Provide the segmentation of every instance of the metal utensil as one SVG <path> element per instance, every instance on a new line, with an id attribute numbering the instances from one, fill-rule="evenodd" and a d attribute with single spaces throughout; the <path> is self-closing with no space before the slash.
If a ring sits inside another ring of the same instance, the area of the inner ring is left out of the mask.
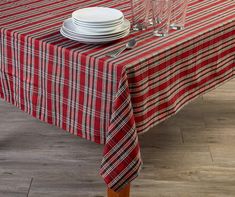
<path id="1" fill-rule="evenodd" d="M 105 55 L 113 58 L 114 58 L 119 56 L 123 51 L 127 49 L 131 49 L 135 47 L 137 43 L 135 39 L 132 39 L 128 41 L 125 46 L 110 52 L 107 54 Z"/>

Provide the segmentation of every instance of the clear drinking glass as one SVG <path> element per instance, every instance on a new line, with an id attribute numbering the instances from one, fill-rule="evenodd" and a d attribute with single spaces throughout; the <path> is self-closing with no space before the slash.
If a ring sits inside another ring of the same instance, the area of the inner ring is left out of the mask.
<path id="1" fill-rule="evenodd" d="M 135 30 L 143 30 L 147 29 L 149 16 L 151 5 L 151 0 L 130 0 L 131 4 L 132 18 L 132 29 Z"/>
<path id="2" fill-rule="evenodd" d="M 187 10 L 188 4 L 188 0 L 171 0 L 172 2 L 172 12 L 170 26 L 173 29 L 180 30 L 184 29 L 185 25 L 185 21 Z"/>
<path id="3" fill-rule="evenodd" d="M 170 23 L 171 15 L 171 8 L 172 8 L 171 4 L 171 0 L 152 0 L 152 7 L 153 19 L 154 35 L 163 37 L 168 35 Z"/>

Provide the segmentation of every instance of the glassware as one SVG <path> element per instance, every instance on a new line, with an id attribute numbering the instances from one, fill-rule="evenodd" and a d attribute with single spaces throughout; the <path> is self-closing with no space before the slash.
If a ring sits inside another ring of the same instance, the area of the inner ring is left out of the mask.
<path id="1" fill-rule="evenodd" d="M 152 0 L 152 9 L 153 17 L 152 22 L 153 20 L 154 33 L 152 33 L 156 36 L 160 36 L 163 37 L 168 35 L 170 23 L 171 15 L 171 8 L 172 8 L 171 4 L 171 0 Z"/>
<path id="2" fill-rule="evenodd" d="M 186 14 L 188 5 L 188 0 L 172 0 L 172 14 L 171 18 L 170 27 L 173 29 L 180 30 L 184 29 L 185 23 Z"/>
<path id="3" fill-rule="evenodd" d="M 135 30 L 143 30 L 147 29 L 148 23 L 149 23 L 148 18 L 149 20 L 149 15 L 151 7 L 151 0 L 130 0 L 131 2 L 132 20 L 132 29 Z"/>

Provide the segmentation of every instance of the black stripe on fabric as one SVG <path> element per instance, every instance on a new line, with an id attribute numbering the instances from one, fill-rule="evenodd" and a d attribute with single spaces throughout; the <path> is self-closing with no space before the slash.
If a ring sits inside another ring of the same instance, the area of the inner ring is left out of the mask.
<path id="1" fill-rule="evenodd" d="M 70 114 L 71 116 L 69 117 L 72 117 L 72 113 L 73 115 L 73 122 L 72 119 L 68 120 L 70 121 L 70 125 L 71 125 L 72 125 L 72 121 L 74 124 L 77 120 L 75 119 L 77 116 L 75 112 L 76 112 L 76 107 L 69 106 L 71 111 L 70 110 Z M 77 88 L 73 88 L 69 91 L 71 91 L 71 99 L 69 100 L 72 100 L 72 98 L 75 98 L 75 101 L 74 102 L 78 103 L 79 106 L 78 97 L 74 96 L 77 95 Z M 79 73 L 78 75 L 78 69 L 76 69 L 74 70 L 75 74 L 75 79 L 74 77 L 74 73 L 71 74 L 71 81 L 75 81 L 78 82 L 78 80 L 81 80 L 77 78 L 79 77 Z M 77 60 L 77 56 L 75 55 L 75 51 L 72 51 L 72 54 L 71 54 L 73 58 L 74 62 L 78 61 Z M 73 135 L 75 132 L 79 133 L 83 133 L 80 131 L 78 131 L 78 128 L 76 131 L 73 127 Z M 68 69 L 69 71 L 70 73 L 70 69 Z M 72 65 L 74 64 L 73 62 Z M 71 127 L 71 126 L 68 126 L 70 127 Z"/>
<path id="2" fill-rule="evenodd" d="M 1 88 L 3 92 L 2 92 L 5 99 L 6 95 L 10 95 L 9 89 L 10 91 L 8 83 L 5 83 L 7 79 L 7 75 L 4 71 L 6 69 L 7 65 L 6 66 L 4 61 L 6 61 L 8 65 L 8 59 L 6 58 L 5 60 L 4 55 L 5 53 L 5 57 L 7 56 L 6 53 L 6 46 L 4 51 L 4 47 L 3 47 L 5 44 L 5 42 L 7 46 L 7 40 L 4 35 L 5 35 L 5 31 L 4 29 L 2 30 L 3 34 L 0 34 L 1 38 L 0 36 L 1 42 L 3 39 L 3 45 L 1 45 L 1 52 L 0 50 L 1 54 L 0 53 L 1 57 L 1 61 L 2 65 L 1 64 L 1 69 L 0 71 L 3 78 L 1 78 L 1 79 L 3 86 L 2 88 Z M 3 67 L 2 69 L 3 65 L 5 67 L 3 71 L 2 71 Z M 5 86 L 6 88 L 3 87 Z M 8 89 L 8 93 L 7 91 Z"/>
<path id="3" fill-rule="evenodd" d="M 192 47 L 190 46 L 196 44 L 196 42 L 193 43 L 191 43 L 191 44 L 181 48 L 176 51 L 173 50 L 176 48 L 178 48 L 178 46 L 173 47 L 170 49 L 174 52 L 167 54 L 167 56 L 173 56 L 174 58 L 174 54 L 180 51 L 186 52 L 186 49 L 190 47 Z M 213 34 L 200 40 L 200 42 L 207 40 L 211 41 L 212 40 L 213 40 L 215 35 L 222 33 L 223 33 L 228 30 L 232 29 L 233 27 L 229 26 L 231 27 L 229 27 L 218 32 L 215 32 L 215 34 Z M 137 70 L 132 70 L 134 71 L 130 70 L 133 68 L 129 67 L 131 68 L 127 68 L 128 72 L 128 74 L 132 75 L 136 72 L 138 72 L 145 69 L 145 67 L 141 67 Z M 166 58 L 165 56 L 163 57 L 158 59 L 159 62 L 165 59 Z M 159 53 L 158 55 L 151 58 L 156 58 L 157 56 L 161 56 Z M 151 47 L 147 48 L 145 48 L 145 52 L 147 49 L 151 49 Z M 226 33 L 228 33 L 228 34 L 234 31 L 230 31 Z M 132 56 L 131 54 L 130 58 Z M 210 40 L 208 39 L 211 38 Z M 161 52 L 164 53 L 166 52 Z M 204 44 L 203 42 L 202 44 Z M 126 58 L 128 58 L 127 56 Z M 153 63 L 155 63 L 154 61 Z"/>
<path id="4" fill-rule="evenodd" d="M 121 104 L 122 109 L 120 111 L 120 106 L 116 112 L 115 110 L 115 112 L 116 116 L 114 117 L 112 117 L 111 122 L 111 124 L 115 122 L 116 122 L 117 119 L 120 118 L 120 114 L 123 114 L 123 113 L 126 109 L 126 108 L 130 109 L 127 111 L 129 112 L 124 114 L 126 114 L 130 114 L 131 108 L 129 107 L 131 102 L 129 98 L 127 103 L 127 99 L 124 104 L 125 104 L 126 107 L 122 107 L 124 106 L 122 105 Z M 118 113 L 118 117 L 117 114 L 116 113 Z M 121 121 L 120 119 L 119 123 Z M 110 131 L 112 131 L 111 129 Z"/>
<path id="5" fill-rule="evenodd" d="M 107 161 L 109 160 L 117 154 L 117 152 L 123 148 L 123 144 L 125 144 L 129 141 L 130 141 L 133 136 L 133 135 L 128 132 L 126 132 L 126 135 L 124 135 L 125 138 L 127 134 L 129 136 L 123 141 L 123 139 L 119 140 L 118 146 L 119 146 L 116 150 L 116 146 L 117 142 L 115 142 L 111 139 L 107 140 L 106 144 L 108 145 L 106 146 L 110 146 L 113 147 L 114 144 L 115 151 L 111 151 L 113 152 L 107 157 L 105 157 L 106 162 Z M 112 165 L 120 158 L 116 158 L 114 162 L 109 162 L 109 166 L 106 167 L 106 169 L 112 168 L 111 165 Z M 101 167 L 102 169 L 104 165 L 105 165 L 107 164 L 103 162 L 101 165 Z M 115 132 L 115 128 L 116 129 L 115 127 L 110 133 Z M 134 144 L 131 144 L 127 147 L 130 147 Z M 131 110 L 131 109 L 127 112 L 129 113 Z M 134 139 L 133 141 L 135 141 Z"/>
<path id="6" fill-rule="evenodd" d="M 117 182 L 113 185 L 111 187 L 118 191 L 121 189 L 130 182 L 135 179 L 138 175 L 138 168 L 139 170 L 141 166 L 141 162 L 137 160 L 136 159 L 134 163 L 132 167 L 132 168 L 129 169 L 125 174 L 121 176 Z M 131 172 L 132 170 L 133 172 L 129 175 L 129 177 L 124 179 L 124 178 L 127 174 Z M 136 169 L 134 172 L 133 169 L 134 167 L 133 166 L 137 166 L 135 167 Z M 119 183 L 122 182 L 121 184 Z"/>
<path id="7" fill-rule="evenodd" d="M 155 79 L 156 79 L 162 75 L 166 74 L 168 72 L 172 69 L 178 68 L 174 71 L 176 72 L 179 71 L 189 66 L 187 65 L 180 67 L 181 64 L 185 64 L 186 62 L 190 61 L 190 64 L 195 64 L 198 60 L 191 61 L 194 57 L 203 55 L 200 59 L 202 59 L 213 54 L 214 53 L 221 51 L 221 48 L 218 48 L 222 45 L 217 46 L 214 46 L 213 48 L 210 48 L 211 52 L 205 55 L 202 54 L 206 53 L 202 50 L 198 51 L 193 52 L 196 54 L 191 54 L 188 56 L 193 56 L 190 60 L 186 59 L 184 61 L 176 62 L 175 61 L 174 67 L 170 67 L 166 70 L 157 75 L 151 75 L 154 77 L 149 77 L 148 80 L 149 78 L 148 82 L 150 82 Z M 137 89 L 143 85 L 144 84 L 140 84 L 138 85 L 134 85 L 129 87 L 131 91 L 131 93 L 136 94 L 141 92 L 143 90 L 135 91 L 133 90 Z M 224 49 L 230 45 L 231 45 L 231 41 L 235 40 L 232 37 L 230 40 L 226 41 L 227 42 L 222 44 L 225 45 L 223 48 Z M 153 82 L 149 84 L 151 85 L 156 82 Z M 165 79 L 162 79 L 157 82 L 164 80 Z M 191 50 L 198 48 L 196 47 L 192 49 Z M 217 48 L 219 49 L 217 50 L 213 50 Z M 175 56 L 176 59 L 179 56 Z M 168 63 L 171 60 L 167 60 Z M 179 57 L 181 55 L 180 53 Z M 208 61 L 206 60 L 205 60 L 203 61 Z M 161 63 L 159 64 L 164 64 L 162 63 Z M 134 78 L 132 77 L 131 77 L 129 78 Z M 162 70 L 164 70 L 163 68 Z"/>
<path id="8" fill-rule="evenodd" d="M 137 129 L 137 131 L 139 127 L 143 127 L 145 125 L 149 124 L 150 122 L 151 121 L 162 114 L 167 113 L 165 112 L 169 112 L 173 110 L 174 110 L 174 108 L 170 108 L 166 110 L 158 114 L 157 114 L 150 119 L 146 122 L 141 124 L 136 125 Z M 206 89 L 200 92 L 194 96 L 192 97 L 195 98 L 205 92 L 211 89 L 217 85 L 219 85 L 220 84 L 216 84 L 212 87 L 209 87 Z M 176 113 L 178 109 L 176 109 L 176 111 L 171 112 L 173 113 L 168 114 L 164 117 L 160 119 L 155 120 L 155 122 L 159 123 L 159 121 L 163 120 L 161 119 L 165 120 L 165 118 L 167 118 Z M 212 81 L 201 87 L 199 88 L 202 89 L 204 87 L 211 85 L 211 84 L 217 82 L 215 81 L 219 81 L 219 80 L 224 78 L 226 76 L 223 76 L 219 78 L 213 81 Z M 185 97 L 183 97 L 177 102 L 175 102 L 175 105 L 177 105 L 183 100 L 189 96 L 190 95 L 185 95 Z M 229 75 L 229 77 L 224 80 L 225 81 L 229 79 L 232 79 L 231 76 L 233 72 L 234 71 L 231 71 L 225 75 Z M 191 98 L 187 100 L 184 103 L 179 106 L 180 109 L 183 105 L 193 99 Z M 141 130 L 139 132 L 138 130 L 138 134 L 140 132 L 141 134 Z M 142 129 L 142 130 L 146 130 L 144 129 L 146 128 Z M 220 83 L 224 82 L 223 81 L 221 82 Z M 149 126 L 150 125 L 146 126 L 149 127 Z"/>
<path id="9" fill-rule="evenodd" d="M 215 69 L 209 69 L 215 67 L 215 65 L 211 65 L 210 67 L 206 67 L 206 68 L 197 73 L 197 75 L 201 75 L 197 78 L 195 78 L 196 75 L 193 76 L 195 77 L 189 76 L 191 77 L 181 78 L 182 80 L 179 81 L 173 86 L 169 89 L 166 91 L 170 91 L 180 84 L 182 85 L 180 86 L 184 89 L 185 88 L 184 86 L 192 83 L 202 77 L 207 75 L 213 71 L 215 71 L 219 68 L 216 67 Z M 161 94 L 155 96 L 148 100 L 149 103 L 153 102 L 153 101 L 162 96 L 165 94 L 166 94 L 166 92 L 162 92 Z M 140 108 L 140 109 L 144 107 L 144 103 L 143 105 L 138 105 L 137 107 L 133 106 L 133 109 L 136 110 Z M 229 59 L 224 59 L 223 63 L 226 64 L 230 61 L 232 60 L 228 58 Z M 160 102 L 165 99 L 169 96 L 166 96 L 157 101 Z M 149 108 L 157 104 L 155 103 L 151 104 L 147 107 Z M 171 95 L 176 92 L 180 90 L 179 89 L 175 89 L 175 91 L 171 93 Z M 209 71 L 207 72 L 202 75 L 199 74 L 202 73 L 207 70 Z M 183 81 L 188 81 L 186 83 L 182 84 L 180 83 L 185 82 Z M 144 111 L 143 109 L 142 111 L 138 111 L 138 113 L 140 113 Z M 192 79 L 189 81 L 186 80 Z"/>
<path id="10" fill-rule="evenodd" d="M 198 75 L 208 69 L 216 66 L 214 62 L 212 62 L 214 63 L 210 65 L 212 66 L 206 67 L 202 67 L 204 68 L 199 70 L 201 71 L 196 73 L 197 76 Z M 220 61 L 220 65 L 221 63 L 225 63 L 225 64 L 229 62 L 230 60 L 231 62 L 231 58 L 229 58 L 233 56 L 230 56 L 225 59 L 222 60 L 224 61 Z M 172 80 L 172 79 L 174 76 L 172 78 L 164 82 L 163 83 L 158 85 L 157 87 L 160 86 L 165 83 L 171 80 Z M 134 99 L 135 97 L 139 97 L 139 95 L 136 96 L 134 95 L 130 98 Z M 192 78 L 194 78 L 192 77 L 196 75 L 194 74 L 194 75 L 186 79 Z M 162 79 L 157 82 L 160 82 L 162 81 L 166 79 Z M 153 83 L 149 85 L 150 87 L 155 83 Z M 140 90 L 140 91 L 137 92 L 140 93 L 144 90 Z M 162 95 L 162 94 L 158 95 L 156 96 L 159 97 Z M 137 93 L 135 92 L 131 92 L 131 94 Z M 188 69 L 193 69 L 194 67 L 190 68 Z M 176 85 L 180 84 L 178 83 L 174 84 Z M 186 77 L 184 76 L 180 78 Z M 163 91 L 163 89 L 161 90 L 159 91 Z M 165 89 L 167 88 L 163 88 Z M 154 98 L 156 98 L 155 96 Z"/>
<path id="11" fill-rule="evenodd" d="M 160 113 L 160 115 L 165 113 L 167 112 L 171 112 L 169 113 L 168 113 L 163 117 L 154 121 L 156 123 L 150 123 L 151 124 L 142 129 L 141 130 L 139 129 L 138 133 L 140 133 L 146 130 L 146 127 L 148 128 L 149 127 L 152 125 L 153 126 L 160 123 L 161 122 L 168 118 L 177 113 L 180 108 L 190 101 L 191 101 L 197 97 L 201 95 L 205 92 L 209 91 L 212 88 L 208 88 L 200 92 L 194 96 L 189 99 L 184 101 L 178 108 L 177 107 L 175 112 L 173 107 L 169 109 L 164 111 L 165 112 Z M 222 83 L 223 83 L 223 82 L 229 80 L 227 79 L 231 79 L 231 76 L 229 75 L 230 76 L 226 78 L 222 81 L 219 82 Z M 150 121 L 149 120 L 147 124 L 150 124 L 148 123 L 153 120 L 158 116 L 153 116 L 155 117 L 152 117 Z M 177 105 L 183 100 L 188 96 L 186 96 L 182 98 L 181 101 L 178 102 Z M 222 77 L 218 79 L 218 81 L 223 78 L 224 77 Z M 232 73 L 228 73 L 230 74 Z M 144 125 L 143 123 L 142 125 Z M 138 125 L 137 127 L 139 127 Z"/>

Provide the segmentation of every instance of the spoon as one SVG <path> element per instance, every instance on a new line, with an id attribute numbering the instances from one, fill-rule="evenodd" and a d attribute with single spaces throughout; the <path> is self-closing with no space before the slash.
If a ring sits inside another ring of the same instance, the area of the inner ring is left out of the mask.
<path id="1" fill-rule="evenodd" d="M 115 52 L 109 52 L 111 53 L 107 56 L 109 56 L 113 58 L 118 57 L 124 50 L 129 49 L 133 49 L 136 45 L 137 43 L 135 39 L 132 39 L 128 41 L 124 47 L 118 48 L 120 49 L 113 51 Z"/>

